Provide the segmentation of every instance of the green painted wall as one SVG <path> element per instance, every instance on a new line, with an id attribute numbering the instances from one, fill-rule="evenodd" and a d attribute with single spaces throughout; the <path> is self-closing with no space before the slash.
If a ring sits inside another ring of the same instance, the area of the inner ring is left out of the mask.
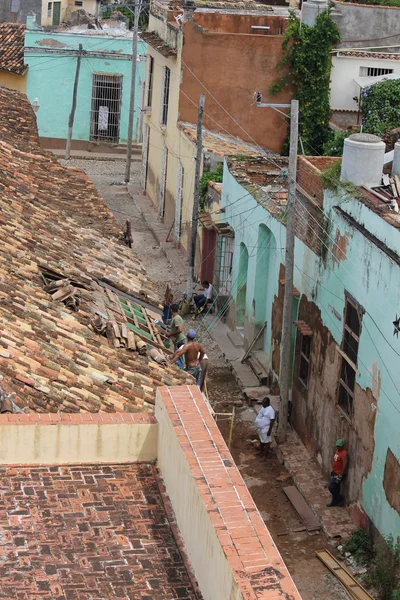
<path id="1" fill-rule="evenodd" d="M 93 72 L 122 74 L 122 98 L 120 122 L 120 136 L 119 143 L 124 144 L 127 140 L 130 89 L 132 64 L 130 59 L 132 48 L 132 39 L 86 34 L 58 33 L 46 33 L 42 31 L 25 31 L 25 61 L 29 66 L 27 78 L 27 97 L 32 102 L 36 96 L 41 104 L 37 116 L 40 137 L 65 138 L 67 134 L 68 118 L 71 110 L 73 90 L 77 59 L 76 55 L 68 54 L 68 50 L 77 50 L 80 43 L 87 54 L 82 57 L 73 134 L 73 140 L 89 140 L 90 132 L 90 115 Z M 139 40 L 138 47 L 138 57 L 144 57 L 137 64 L 134 129 L 133 140 L 137 138 L 137 122 L 141 86 L 146 74 L 145 64 L 146 44 Z M 94 52 L 107 52 L 107 55 L 100 57 L 93 55 Z M 51 48 L 53 53 L 45 53 L 46 48 Z M 30 51 L 34 47 L 34 52 Z"/>
<path id="2" fill-rule="evenodd" d="M 322 322 L 339 346 L 342 339 L 345 290 L 353 296 L 364 308 L 359 346 L 357 383 L 364 390 L 371 389 L 375 399 L 365 407 L 365 423 L 356 423 L 359 430 L 368 429 L 367 420 L 375 418 L 372 468 L 359 474 L 354 472 L 363 465 L 350 464 L 357 482 L 358 501 L 378 530 L 385 535 L 392 534 L 395 539 L 400 535 L 400 515 L 389 503 L 383 485 L 386 458 L 389 447 L 400 463 L 400 339 L 393 335 L 393 322 L 400 313 L 400 266 L 373 242 L 341 217 L 338 206 L 400 257 L 400 232 L 359 201 L 340 198 L 325 192 L 324 212 L 330 224 L 327 239 L 328 252 L 325 262 L 297 238 L 295 244 L 294 286 L 320 309 Z M 271 331 L 272 305 L 278 291 L 279 265 L 285 262 L 285 227 L 255 200 L 235 179 L 225 164 L 223 182 L 222 204 L 225 208 L 224 217 L 235 231 L 235 248 L 232 273 L 232 298 L 235 299 L 240 278 L 241 245 L 245 245 L 249 253 L 246 293 L 246 319 L 251 319 L 253 300 L 261 297 L 260 283 L 265 289 L 267 332 L 264 338 L 264 349 L 269 357 L 272 351 Z M 335 407 L 336 381 L 332 382 L 331 398 L 318 397 L 321 414 L 311 416 L 325 422 L 326 437 L 316 440 L 325 470 L 329 467 L 335 437 L 343 428 L 343 418 Z M 347 237 L 346 259 L 338 262 L 333 260 L 332 250 L 336 233 Z M 269 230 L 262 229 L 265 238 L 268 232 L 268 257 L 258 252 L 259 225 Z M 353 452 L 363 456 L 362 436 L 354 440 Z M 309 435 L 314 425 L 309 420 Z M 269 274 L 265 284 L 265 268 Z M 264 277 L 258 277 L 261 268 Z"/>

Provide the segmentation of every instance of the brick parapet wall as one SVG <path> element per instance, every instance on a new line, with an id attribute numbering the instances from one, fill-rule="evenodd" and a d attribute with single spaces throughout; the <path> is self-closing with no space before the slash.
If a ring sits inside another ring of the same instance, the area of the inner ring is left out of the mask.
<path id="1" fill-rule="evenodd" d="M 190 561 L 204 596 L 212 600 L 227 597 L 237 600 L 300 600 L 300 596 L 264 522 L 259 513 L 216 424 L 207 403 L 197 387 L 182 386 L 174 388 L 157 388 L 156 413 L 159 424 L 158 463 Z M 208 552 L 206 556 L 198 553 L 198 545 L 207 544 Z"/>
<path id="2" fill-rule="evenodd" d="M 68 425 L 91 424 L 95 425 L 110 424 L 155 424 L 156 420 L 153 414 L 147 413 L 130 413 L 126 412 L 118 413 L 107 413 L 103 412 L 93 413 L 86 412 L 74 413 L 41 413 L 31 412 L 27 413 L 10 414 L 6 413 L 0 415 L 0 426 L 9 425 Z"/>

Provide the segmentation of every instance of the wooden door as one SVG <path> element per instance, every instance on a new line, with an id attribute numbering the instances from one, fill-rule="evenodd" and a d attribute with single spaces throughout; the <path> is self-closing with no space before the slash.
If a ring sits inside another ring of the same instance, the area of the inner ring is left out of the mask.
<path id="1" fill-rule="evenodd" d="M 52 24 L 55 25 L 55 26 L 60 24 L 61 4 L 61 2 L 54 2 L 53 5 L 53 15 Z"/>

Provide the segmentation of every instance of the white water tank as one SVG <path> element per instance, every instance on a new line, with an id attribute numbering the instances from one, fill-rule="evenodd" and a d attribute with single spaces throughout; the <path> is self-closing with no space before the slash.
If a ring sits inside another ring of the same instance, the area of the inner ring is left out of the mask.
<path id="1" fill-rule="evenodd" d="M 347 180 L 358 186 L 363 185 L 367 187 L 377 186 L 381 184 L 384 161 L 385 149 L 385 144 L 379 137 L 371 134 L 358 133 L 350 136 L 344 141 L 344 146 L 341 171 L 341 180 Z"/>
<path id="2" fill-rule="evenodd" d="M 400 142 L 396 142 L 394 148 L 394 154 L 392 168 L 392 174 L 400 177 Z"/>

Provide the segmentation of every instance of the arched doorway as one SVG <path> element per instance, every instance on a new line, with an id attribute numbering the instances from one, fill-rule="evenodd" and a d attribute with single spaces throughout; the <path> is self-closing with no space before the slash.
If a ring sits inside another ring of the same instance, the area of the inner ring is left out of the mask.
<path id="1" fill-rule="evenodd" d="M 270 257 L 275 245 L 273 235 L 269 228 L 265 225 L 261 224 L 258 229 L 257 256 L 256 270 L 255 299 L 255 312 L 254 316 L 256 329 L 255 334 L 263 326 L 266 320 L 267 302 L 267 296 L 268 278 L 270 266 Z M 263 344 L 262 339 L 258 345 L 262 348 Z"/>
<path id="2" fill-rule="evenodd" d="M 240 243 L 239 263 L 239 267 L 237 283 L 236 304 L 236 327 L 243 327 L 245 322 L 246 302 L 247 283 L 248 267 L 248 253 L 245 243 Z"/>

